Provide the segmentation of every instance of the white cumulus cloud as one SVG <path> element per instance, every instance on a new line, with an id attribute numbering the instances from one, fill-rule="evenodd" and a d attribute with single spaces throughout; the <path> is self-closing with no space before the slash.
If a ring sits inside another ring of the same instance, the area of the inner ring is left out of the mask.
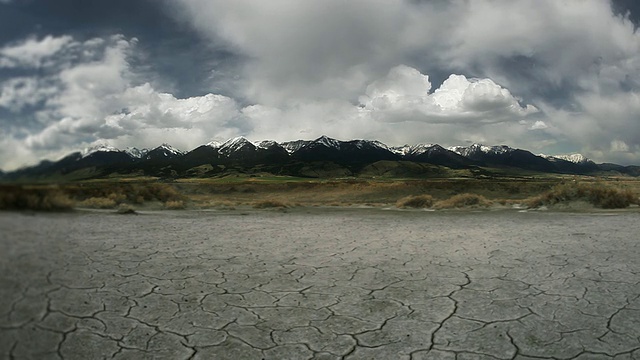
<path id="1" fill-rule="evenodd" d="M 535 122 L 530 128 L 530 130 L 540 130 L 547 129 L 548 127 L 544 121 L 543 121 L 537 120 L 539 121 L 535 121 Z"/>
<path id="2" fill-rule="evenodd" d="M 375 81 L 367 87 L 366 95 L 361 97 L 360 101 L 365 109 L 369 110 L 376 119 L 393 122 L 404 121 L 423 121 L 436 123 L 443 122 L 470 122 L 493 123 L 518 120 L 538 111 L 533 105 L 522 106 L 510 92 L 489 79 L 468 79 L 463 75 L 452 74 L 440 87 L 431 93 L 431 84 L 427 75 L 421 74 L 418 70 L 402 65 L 391 69 L 386 77 Z"/>

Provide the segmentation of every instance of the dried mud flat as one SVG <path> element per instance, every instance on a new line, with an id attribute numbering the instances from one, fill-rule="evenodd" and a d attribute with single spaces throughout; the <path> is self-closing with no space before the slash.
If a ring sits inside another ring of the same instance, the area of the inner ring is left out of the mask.
<path id="1" fill-rule="evenodd" d="M 640 227 L 638 213 L 480 212 L 444 212 L 304 209 L 286 213 L 274 211 L 147 212 L 134 217 L 98 212 L 40 214 L 0 213 L 0 358 L 126 359 L 550 359 L 640 359 Z"/>

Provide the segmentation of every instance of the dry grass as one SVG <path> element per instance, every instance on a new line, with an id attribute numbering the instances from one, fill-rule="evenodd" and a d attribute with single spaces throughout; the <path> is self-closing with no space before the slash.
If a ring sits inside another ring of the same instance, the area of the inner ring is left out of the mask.
<path id="1" fill-rule="evenodd" d="M 533 197 L 525 201 L 526 205 L 533 208 L 575 201 L 585 201 L 597 207 L 606 209 L 625 208 L 633 204 L 638 204 L 638 195 L 628 189 L 624 189 L 599 182 L 593 183 L 570 182 L 557 185 L 550 190 L 538 196 Z"/>
<path id="2" fill-rule="evenodd" d="M 106 197 L 92 197 L 77 203 L 81 207 L 101 209 L 114 209 L 118 205 L 116 201 L 110 198 Z"/>
<path id="3" fill-rule="evenodd" d="M 638 202 L 637 195 L 640 191 L 640 181 L 629 178 L 618 178 L 595 181 L 591 178 L 551 178 L 547 179 L 456 179 L 394 180 L 350 179 L 326 181 L 269 182 L 258 183 L 249 181 L 232 183 L 200 182 L 196 183 L 140 181 L 92 181 L 62 184 L 57 186 L 35 185 L 0 185 L 0 209 L 57 209 L 72 208 L 74 198 L 79 206 L 114 209 L 120 204 L 142 205 L 150 201 L 149 206 L 171 209 L 220 207 L 226 209 L 242 206 L 252 206 L 256 208 L 284 208 L 298 204 L 302 206 L 343 206 L 369 204 L 380 206 L 394 205 L 400 208 L 431 208 L 440 209 L 489 206 L 493 203 L 505 206 L 517 204 L 535 207 L 580 201 L 604 208 L 623 208 Z"/>
<path id="4" fill-rule="evenodd" d="M 164 208 L 170 210 L 182 210 L 186 208 L 186 203 L 182 200 L 169 200 L 164 203 Z"/>
<path id="5" fill-rule="evenodd" d="M 429 208 L 433 206 L 434 200 L 432 196 L 427 194 L 421 195 L 409 196 L 399 199 L 396 203 L 396 207 L 401 208 Z"/>
<path id="6" fill-rule="evenodd" d="M 534 197 L 549 192 L 564 179 L 557 178 L 527 180 L 491 179 L 482 180 L 466 179 L 407 180 L 388 181 L 358 180 L 349 179 L 345 180 L 283 183 L 250 183 L 218 184 L 214 183 L 190 184 L 176 183 L 179 190 L 196 204 L 218 204 L 232 202 L 236 205 L 243 204 L 260 208 L 289 206 L 289 202 L 301 204 L 305 206 L 343 206 L 363 204 L 378 204 L 386 206 L 393 204 L 400 208 L 434 208 L 438 209 L 459 208 L 481 208 L 495 205 L 508 206 L 519 204 L 525 205 Z M 622 182 L 608 180 L 606 184 L 615 183 L 628 188 L 635 186 L 640 187 L 640 182 L 629 180 Z M 610 208 L 615 198 L 603 193 L 598 202 Z M 278 205 L 271 204 L 274 200 L 282 204 Z"/>
<path id="7" fill-rule="evenodd" d="M 214 179 L 204 180 L 197 182 L 178 182 L 172 185 L 195 203 L 216 203 L 226 201 L 251 205 L 260 200 L 278 199 L 286 203 L 299 203 L 305 206 L 340 206 L 370 204 L 378 204 L 378 206 L 387 206 L 396 204 L 398 199 L 419 194 L 430 194 L 436 200 L 445 199 L 459 193 L 474 193 L 490 199 L 511 199 L 520 201 L 548 190 L 561 180 L 556 178 L 545 179 L 400 179 L 396 180 L 356 179 L 317 180 L 286 182 L 253 182 L 249 180 L 230 183 L 226 182 L 218 182 Z"/>
<path id="8" fill-rule="evenodd" d="M 17 186 L 2 186 L 0 189 L 0 210 L 22 210 L 45 211 L 60 211 L 73 209 L 75 203 L 68 195 L 57 188 L 28 188 Z"/>
<path id="9" fill-rule="evenodd" d="M 75 184 L 67 186 L 67 190 L 71 196 L 80 200 L 84 200 L 94 198 L 106 198 L 114 201 L 116 205 L 123 203 L 143 204 L 146 201 L 158 201 L 163 202 L 185 200 L 185 196 L 180 193 L 173 185 L 165 183 L 150 182 L 130 183 L 122 182 L 118 183 L 108 182 L 96 182 L 94 183 L 87 183 Z"/>
<path id="10" fill-rule="evenodd" d="M 274 208 L 288 208 L 287 204 L 277 200 L 263 200 L 256 202 L 253 204 L 253 208 L 259 209 Z"/>
<path id="11" fill-rule="evenodd" d="M 455 195 L 447 199 L 436 202 L 433 206 L 437 209 L 442 209 L 463 208 L 470 207 L 475 208 L 482 207 L 487 208 L 493 203 L 481 195 L 468 193 L 461 194 Z"/>

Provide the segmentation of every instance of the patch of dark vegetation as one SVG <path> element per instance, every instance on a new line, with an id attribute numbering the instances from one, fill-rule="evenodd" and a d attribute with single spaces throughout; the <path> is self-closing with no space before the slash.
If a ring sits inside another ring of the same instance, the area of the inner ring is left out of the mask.
<path id="1" fill-rule="evenodd" d="M 31 186 L 9 185 L 2 185 L 0 188 L 0 210 L 21 210 L 44 211 L 64 211 L 73 209 L 75 202 L 64 192 L 57 187 L 53 186 Z"/>
<path id="2" fill-rule="evenodd" d="M 120 204 L 120 205 L 117 210 L 117 213 L 120 214 L 137 214 L 137 213 L 133 207 L 131 205 L 127 204 Z"/>
<path id="3" fill-rule="evenodd" d="M 257 209 L 278 208 L 285 208 L 289 207 L 283 202 L 276 200 L 263 200 L 257 202 L 253 204 L 253 207 Z"/>

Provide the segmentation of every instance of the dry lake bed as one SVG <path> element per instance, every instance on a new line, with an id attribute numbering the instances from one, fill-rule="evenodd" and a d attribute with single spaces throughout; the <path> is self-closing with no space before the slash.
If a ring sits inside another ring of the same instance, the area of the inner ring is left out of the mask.
<path id="1" fill-rule="evenodd" d="M 0 358 L 37 359 L 451 359 L 640 359 L 640 214 L 636 212 L 601 212 L 585 213 L 496 211 L 464 212 L 387 211 L 379 209 L 298 209 L 291 211 L 158 211 L 125 216 L 101 211 L 45 214 L 0 212 Z"/>

